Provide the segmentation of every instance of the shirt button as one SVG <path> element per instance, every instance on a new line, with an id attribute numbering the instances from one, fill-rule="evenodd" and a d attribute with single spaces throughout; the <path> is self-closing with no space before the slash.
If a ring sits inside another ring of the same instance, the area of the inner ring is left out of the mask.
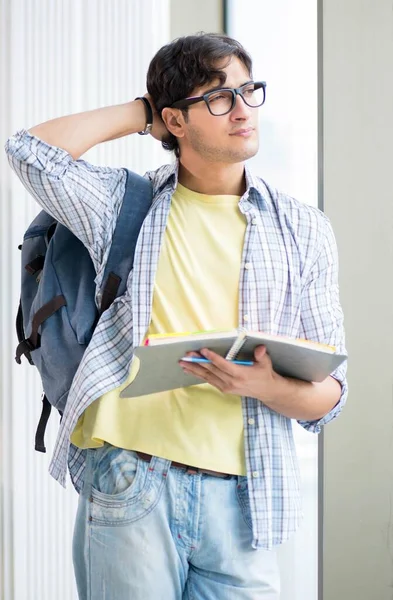
<path id="1" fill-rule="evenodd" d="M 260 474 L 256 471 L 255 470 L 252 474 L 253 479 L 254 478 L 257 478 L 259 475 Z"/>
<path id="2" fill-rule="evenodd" d="M 252 221 L 252 225 L 257 225 L 258 221 L 256 218 L 253 218 Z"/>
<path id="3" fill-rule="evenodd" d="M 252 268 L 252 263 L 245 263 L 245 269 L 249 270 L 250 269 Z"/>
<path id="4" fill-rule="evenodd" d="M 253 418 L 249 418 L 248 420 L 248 424 L 250 425 L 254 425 L 255 423 L 255 419 Z"/>
<path id="5" fill-rule="evenodd" d="M 249 320 L 249 316 L 248 315 L 244 315 L 243 319 L 244 321 L 248 321 Z"/>

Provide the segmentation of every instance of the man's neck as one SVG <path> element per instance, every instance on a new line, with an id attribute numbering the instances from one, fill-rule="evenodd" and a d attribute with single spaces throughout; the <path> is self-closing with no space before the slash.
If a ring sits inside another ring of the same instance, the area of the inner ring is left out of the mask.
<path id="1" fill-rule="evenodd" d="M 180 160 L 179 169 L 179 183 L 189 189 L 198 193 L 209 195 L 233 195 L 242 196 L 246 188 L 244 170 L 244 163 L 237 163 L 229 165 L 195 164 L 191 166 L 185 165 Z"/>

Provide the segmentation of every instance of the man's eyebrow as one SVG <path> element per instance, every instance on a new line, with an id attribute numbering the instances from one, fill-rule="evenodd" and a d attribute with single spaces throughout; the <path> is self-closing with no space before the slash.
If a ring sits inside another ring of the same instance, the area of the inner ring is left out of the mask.
<path id="1" fill-rule="evenodd" d="M 226 85 L 224 85 L 220 84 L 216 86 L 207 90 L 200 95 L 204 95 L 208 93 L 224 89 L 234 89 L 236 88 Z M 237 87 L 241 87 L 249 83 L 251 83 L 254 81 L 252 80 L 247 80 L 239 86 Z"/>

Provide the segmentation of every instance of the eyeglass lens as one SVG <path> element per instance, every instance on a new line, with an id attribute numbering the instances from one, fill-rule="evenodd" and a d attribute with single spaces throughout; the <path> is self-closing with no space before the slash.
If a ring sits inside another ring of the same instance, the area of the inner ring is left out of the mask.
<path id="1" fill-rule="evenodd" d="M 233 99 L 233 95 L 232 91 L 220 90 L 219 91 L 210 93 L 207 95 L 207 99 L 210 110 L 216 116 L 222 115 L 230 111 L 234 103 Z M 257 107 L 262 105 L 264 100 L 264 90 L 262 87 L 255 89 L 253 84 L 250 85 L 243 88 L 241 94 L 243 99 L 248 106 L 253 107 Z"/>

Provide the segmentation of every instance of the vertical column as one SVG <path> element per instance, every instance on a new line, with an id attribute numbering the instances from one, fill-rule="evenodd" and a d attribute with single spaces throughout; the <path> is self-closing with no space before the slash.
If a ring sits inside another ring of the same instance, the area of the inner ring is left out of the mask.
<path id="1" fill-rule="evenodd" d="M 3 142 L 15 131 L 61 115 L 127 101 L 144 92 L 146 69 L 155 51 L 169 39 L 169 0 L 146 0 L 142 2 L 94 0 L 0 0 L 0 131 Z M 39 209 L 9 168 L 5 155 L 0 152 L 1 233 L 0 308 L 0 527 L 0 597 L 6 600 L 24 600 L 30 598 L 69 600 L 76 598 L 71 560 L 71 540 L 77 497 L 70 483 L 66 492 L 48 476 L 47 470 L 58 427 L 56 416 L 51 419 L 47 437 L 48 456 L 34 452 L 34 435 L 40 412 L 40 381 L 35 369 L 24 362 L 23 367 L 17 366 L 13 359 L 16 340 L 14 325 L 20 285 L 20 259 L 17 247 L 27 226 Z M 86 159 L 99 164 L 128 167 L 141 173 L 172 159 L 153 138 L 134 136 L 105 144 L 88 152 Z"/>

